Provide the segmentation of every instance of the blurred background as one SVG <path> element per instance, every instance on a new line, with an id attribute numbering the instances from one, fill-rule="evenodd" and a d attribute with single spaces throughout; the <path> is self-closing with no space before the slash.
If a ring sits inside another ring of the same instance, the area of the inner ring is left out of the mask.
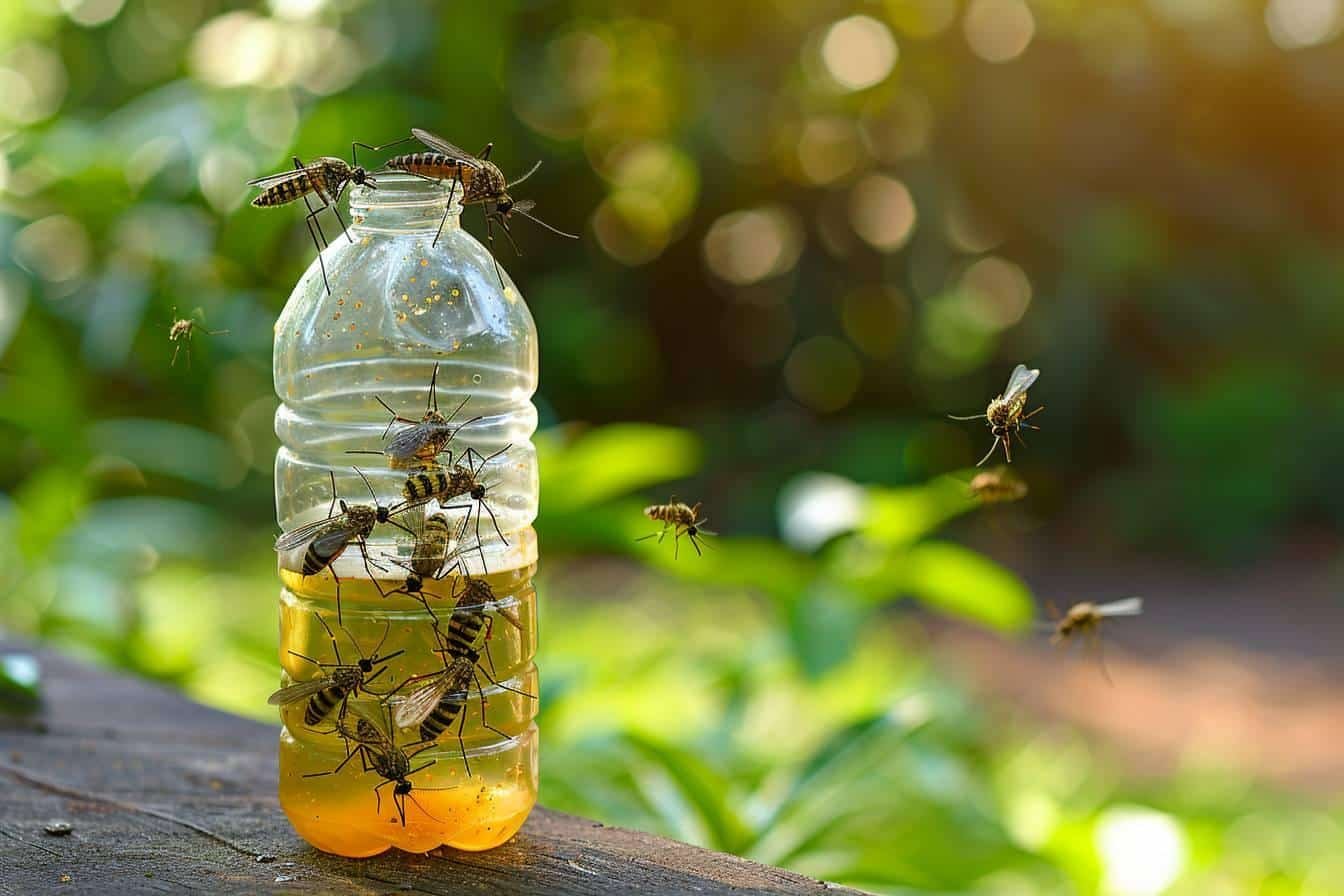
<path id="1" fill-rule="evenodd" d="M 886 893 L 1323 894 L 1344 892 L 1344 696 L 1339 693 L 1344 352 L 1344 4 L 1339 0 L 963 0 L 490 3 L 488 15 L 428 1 L 7 0 L 0 12 L 0 626 L 265 721 L 276 680 L 271 325 L 313 252 L 299 213 L 248 209 L 246 179 L 424 126 L 472 150 L 490 141 L 507 174 L 546 162 L 522 192 L 550 224 L 584 234 L 576 245 L 516 221 L 524 258 L 500 257 L 522 287 L 541 331 L 543 803 Z M 991 439 L 982 425 L 945 419 L 981 411 L 1020 360 L 1044 371 L 1030 397 L 1047 408 L 1013 466 L 1032 490 L 1019 504 L 977 507 L 965 485 Z M 1110 627 L 1105 660 L 1051 651 L 1037 626 L 1046 605 L 1141 595 L 1149 612 Z M 703 559 L 642 542 L 639 506 L 675 493 L 702 502 L 719 537 Z M 168 324 L 198 308 L 211 337 L 199 333 L 173 366 Z"/>

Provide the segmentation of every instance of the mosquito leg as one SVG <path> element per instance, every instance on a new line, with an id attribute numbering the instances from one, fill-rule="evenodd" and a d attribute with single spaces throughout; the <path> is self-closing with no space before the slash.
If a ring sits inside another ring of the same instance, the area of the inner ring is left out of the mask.
<path id="1" fill-rule="evenodd" d="M 336 600 L 338 620 L 338 625 L 343 625 L 341 595 L 341 580 L 335 571 L 334 566 L 334 557 L 332 564 L 328 566 L 335 584 L 336 590 Z"/>
<path id="2" fill-rule="evenodd" d="M 989 451 L 977 464 L 976 467 L 983 465 L 992 456 L 999 446 L 1000 439 L 997 436 Z"/>
<path id="3" fill-rule="evenodd" d="M 462 755 L 465 770 L 468 778 L 472 776 L 463 734 L 466 716 L 465 707 L 465 702 L 459 709 L 459 716 L 458 723 L 457 738 Z"/>
<path id="4" fill-rule="evenodd" d="M 342 662 L 337 641 L 329 626 L 318 612 L 314 611 L 314 615 L 327 633 L 330 639 L 336 661 L 336 665 L 342 665 Z"/>
<path id="5" fill-rule="evenodd" d="M 382 588 L 370 565 L 369 550 L 367 542 L 362 536 L 358 541 L 363 561 L 364 567 L 369 576 L 370 581 L 384 599 L 388 596 L 387 592 Z"/>
<path id="6" fill-rule="evenodd" d="M 507 538 L 502 534 L 495 515 L 489 505 L 482 499 L 479 503 L 489 514 L 492 520 L 493 525 L 501 542 L 505 545 L 509 545 Z M 479 509 L 477 513 L 478 522 L 479 524 Z M 479 533 L 477 536 L 479 541 Z"/>
<path id="7" fill-rule="evenodd" d="M 333 770 L 324 772 L 303 774 L 303 777 L 307 778 L 324 776 L 337 774 L 353 759 L 355 755 L 362 755 L 363 745 L 361 745 L 343 759 Z"/>
<path id="8" fill-rule="evenodd" d="M 413 138 L 409 135 L 398 140 L 379 145 L 371 145 L 358 141 L 352 141 L 352 161 L 356 166 L 358 165 L 356 147 L 361 147 L 374 152 L 380 151 L 389 147 L 399 145 L 411 141 Z"/>
<path id="9" fill-rule="evenodd" d="M 342 217 L 339 210 L 339 195 L 337 201 L 330 204 L 330 207 L 341 225 L 342 231 L 347 237 L 349 243 L 353 246 L 353 237 L 349 234 L 349 230 L 348 226 Z"/>
<path id="10" fill-rule="evenodd" d="M 311 236 L 317 249 L 317 257 L 323 278 L 326 291 L 329 296 L 332 294 L 322 254 L 322 249 L 318 244 L 318 234 L 321 234 L 321 229 L 314 216 L 316 212 L 305 218 Z M 314 227 L 318 231 L 314 234 Z"/>
<path id="11" fill-rule="evenodd" d="M 502 276 L 502 271 L 499 266 L 496 258 L 495 245 L 492 228 L 492 220 L 490 215 L 486 213 L 485 218 L 487 233 L 487 239 L 489 243 L 489 251 L 499 280 L 501 291 L 505 286 Z"/>

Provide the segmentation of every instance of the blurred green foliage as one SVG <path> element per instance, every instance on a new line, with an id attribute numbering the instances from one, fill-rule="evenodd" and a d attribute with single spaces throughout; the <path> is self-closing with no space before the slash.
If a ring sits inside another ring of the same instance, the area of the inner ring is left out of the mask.
<path id="1" fill-rule="evenodd" d="M 424 125 L 471 149 L 492 139 L 507 172 L 547 160 L 525 191 L 549 222 L 586 234 L 579 247 L 519 227 L 525 258 L 507 259 L 541 330 L 544 801 L 882 892 L 1328 894 L 1344 890 L 1339 816 L 1274 798 L 1243 782 L 1190 770 L 1153 787 L 1127 782 L 1082 743 L 975 705 L 929 661 L 903 599 L 1012 634 L 1031 620 L 1031 598 L 1017 577 L 954 541 L 956 520 L 972 510 L 959 469 L 983 453 L 988 435 L 942 416 L 979 410 L 1019 359 L 1041 367 L 1042 434 L 1017 459 L 1039 483 L 1032 510 L 1101 521 L 1096 535 L 1225 562 L 1250 562 L 1305 529 L 1344 522 L 1344 493 L 1334 469 L 1344 431 L 1337 351 L 1344 334 L 1344 267 L 1337 258 L 1340 41 L 1301 0 L 1063 4 L 1034 0 L 682 3 L 509 2 L 454 8 L 426 1 L 284 0 L 242 5 L 206 0 L 10 0 L 0 10 L 0 625 L 179 686 L 203 701 L 263 718 L 275 674 L 270 334 L 283 299 L 313 254 L 298 215 L 245 209 L 247 178 Z M 707 503 L 716 537 L 702 558 L 648 540 L 640 508 L 674 485 Z M 169 321 L 199 307 L 209 330 L 170 368 Z M 36 697 L 26 670 L 4 667 L 0 702 L 25 709 Z"/>

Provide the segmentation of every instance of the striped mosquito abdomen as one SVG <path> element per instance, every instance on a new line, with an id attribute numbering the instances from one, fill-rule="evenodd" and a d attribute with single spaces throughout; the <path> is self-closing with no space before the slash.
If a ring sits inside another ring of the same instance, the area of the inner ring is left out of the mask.
<path id="1" fill-rule="evenodd" d="M 474 171 L 451 157 L 441 153 L 429 152 L 417 152 L 394 157 L 386 163 L 386 167 L 436 180 L 459 179 L 464 185 L 472 182 Z"/>
<path id="2" fill-rule="evenodd" d="M 432 711 L 422 722 L 419 729 L 421 740 L 428 742 L 434 741 L 457 721 L 459 715 L 464 709 L 469 698 L 467 690 L 473 678 L 476 660 L 474 656 L 469 658 L 455 658 L 447 674 L 452 675 L 454 680 Z"/>
<path id="3" fill-rule="evenodd" d="M 313 179 L 307 171 L 296 171 L 294 177 L 279 182 L 266 189 L 251 201 L 254 207 L 270 207 L 288 204 L 317 189 Z"/>
<path id="4" fill-rule="evenodd" d="M 457 659 L 468 659 L 474 664 L 479 658 L 479 648 L 482 643 L 489 623 L 484 610 L 479 606 L 458 607 L 449 619 L 444 639 L 446 652 Z"/>
<path id="5" fill-rule="evenodd" d="M 359 666 L 341 666 L 333 670 L 330 685 L 312 696 L 306 705 L 304 717 L 305 725 L 316 726 L 325 718 L 351 694 L 357 691 L 364 682 L 364 675 Z"/>
<path id="6" fill-rule="evenodd" d="M 441 468 L 427 470 L 420 470 L 408 475 L 403 487 L 403 495 L 409 501 L 426 501 L 432 498 L 442 496 L 448 488 L 450 480 L 449 474 Z"/>
<path id="7" fill-rule="evenodd" d="M 311 727 L 316 726 L 341 703 L 347 692 L 342 688 L 334 684 L 314 695 L 309 701 L 305 709 L 304 720 L 305 724 Z"/>

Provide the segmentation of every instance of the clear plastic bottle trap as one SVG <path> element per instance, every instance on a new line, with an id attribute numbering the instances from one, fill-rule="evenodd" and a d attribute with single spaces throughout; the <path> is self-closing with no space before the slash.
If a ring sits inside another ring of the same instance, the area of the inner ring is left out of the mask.
<path id="1" fill-rule="evenodd" d="M 316 848 L 347 856 L 369 856 L 394 847 L 420 853 L 442 845 L 468 850 L 489 849 L 512 837 L 532 809 L 537 794 L 535 535 L 538 484 L 534 446 L 537 353 L 535 326 L 522 297 L 482 244 L 460 228 L 456 199 L 437 245 L 431 245 L 448 202 L 448 187 L 406 175 L 379 175 L 377 189 L 354 187 L 350 196 L 351 227 L 323 253 L 330 295 L 316 260 L 297 284 L 275 327 L 274 378 L 278 397 L 275 484 L 278 521 L 289 542 L 278 554 L 281 580 L 279 653 L 285 687 L 313 682 L 281 693 L 280 801 L 296 831 Z M 447 450 L 436 455 L 433 445 L 412 457 L 388 447 L 426 417 Z M 435 406 L 445 418 L 461 407 L 448 423 L 433 423 Z M 429 708 L 424 723 L 401 725 Z"/>

